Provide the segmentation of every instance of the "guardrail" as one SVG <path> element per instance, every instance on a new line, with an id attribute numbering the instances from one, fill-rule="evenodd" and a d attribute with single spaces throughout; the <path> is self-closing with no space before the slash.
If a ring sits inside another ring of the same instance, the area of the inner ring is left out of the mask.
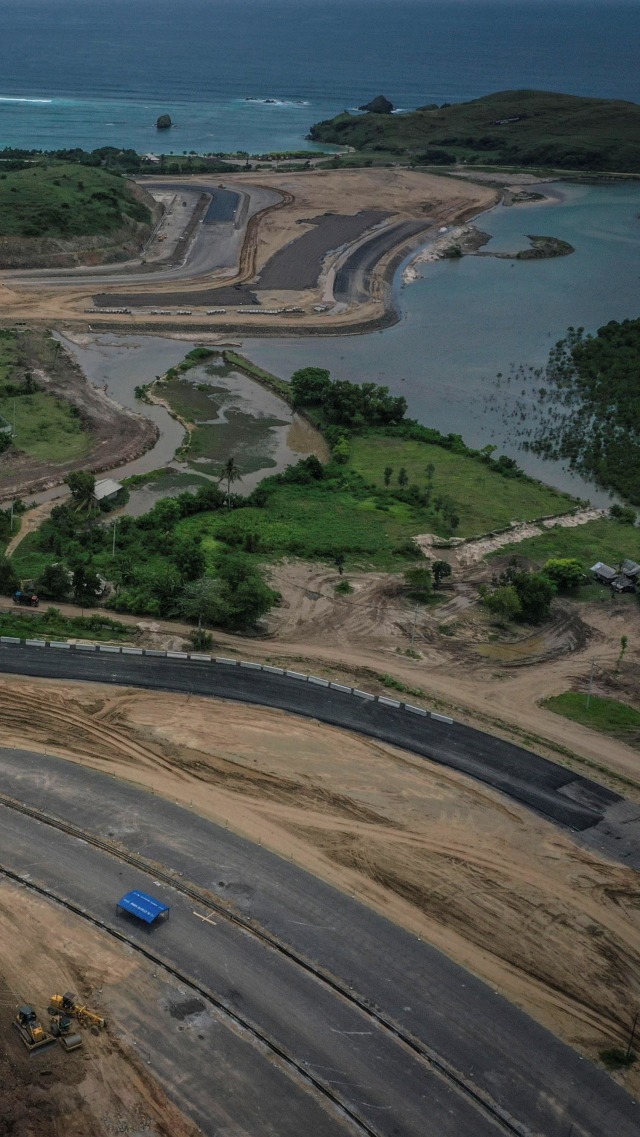
<path id="1" fill-rule="evenodd" d="M 139 648 L 91 642 L 76 642 L 49 640 L 34 638 L 24 639 L 1 635 L 0 643 L 48 649 L 160 658 L 226 666 L 261 672 L 270 675 L 280 676 L 350 695 L 361 700 L 375 702 L 390 708 L 403 710 L 448 725 L 455 724 L 452 718 L 400 700 L 381 695 L 377 695 L 317 676 L 266 664 L 215 656 L 211 654 Z"/>

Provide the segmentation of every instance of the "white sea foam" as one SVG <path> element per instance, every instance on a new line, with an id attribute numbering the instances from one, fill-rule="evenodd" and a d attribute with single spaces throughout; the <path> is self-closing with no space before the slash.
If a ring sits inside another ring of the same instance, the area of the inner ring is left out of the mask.
<path id="1" fill-rule="evenodd" d="M 40 104 L 50 104 L 54 101 L 49 98 L 32 98 L 24 97 L 4 96 L 0 96 L 0 102 L 15 103 Z"/>
<path id="2" fill-rule="evenodd" d="M 267 105 L 282 106 L 286 107 L 295 106 L 307 106 L 311 105 L 309 100 L 297 99 L 285 99 L 270 97 L 246 97 L 243 102 Z"/>

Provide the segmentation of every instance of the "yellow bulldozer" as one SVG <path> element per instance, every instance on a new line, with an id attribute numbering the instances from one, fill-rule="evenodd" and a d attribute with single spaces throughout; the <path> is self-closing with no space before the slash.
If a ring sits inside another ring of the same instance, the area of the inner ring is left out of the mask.
<path id="1" fill-rule="evenodd" d="M 104 1029 L 106 1025 L 105 1019 L 91 1010 L 85 1005 L 78 1002 L 75 994 L 70 991 L 62 995 L 54 994 L 50 999 L 50 1014 L 60 1014 L 73 1017 L 78 1021 L 81 1026 Z"/>
<path id="2" fill-rule="evenodd" d="M 34 1009 L 31 1005 L 24 1005 L 19 1008 L 13 1024 L 25 1046 L 30 1054 L 56 1043 L 56 1039 L 52 1034 L 48 1033 L 40 1023 Z"/>

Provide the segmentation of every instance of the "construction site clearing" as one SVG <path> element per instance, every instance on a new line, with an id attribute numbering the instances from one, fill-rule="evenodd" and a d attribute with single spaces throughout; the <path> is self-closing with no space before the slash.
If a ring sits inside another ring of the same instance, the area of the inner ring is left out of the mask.
<path id="1" fill-rule="evenodd" d="M 389 283 L 400 256 L 445 228 L 468 220 L 494 204 L 499 195 L 494 188 L 446 177 L 398 168 L 388 169 L 248 173 L 226 177 L 223 188 L 210 186 L 197 177 L 171 180 L 185 189 L 185 196 L 205 197 L 212 203 L 178 246 L 180 260 L 140 264 L 70 275 L 0 273 L 0 300 L 4 319 L 56 322 L 98 327 L 119 323 L 127 327 L 187 328 L 198 325 L 212 330 L 257 325 L 266 331 L 271 316 L 279 333 L 285 334 L 289 317 L 294 331 L 344 331 L 392 320 Z M 255 201 L 236 217 L 207 219 L 218 195 Z M 161 183 L 154 190 L 162 195 Z"/>
<path id="2" fill-rule="evenodd" d="M 166 976 L 153 977 L 154 968 L 57 905 L 3 879 L 0 883 L 0 1136 L 7 1137 L 110 1137 L 114 1133 L 153 1137 L 198 1137 L 200 1131 L 165 1094 L 161 1077 L 155 1077 L 141 1044 L 150 1035 L 149 1008 L 179 1004 L 182 994 Z M 62 1014 L 51 998 L 51 991 L 68 992 L 56 998 L 69 1002 L 72 986 L 91 995 L 91 1007 L 73 998 L 74 1010 L 67 1033 L 81 1035 L 81 1046 L 68 1050 L 58 1042 L 56 1018 Z M 30 1053 L 13 1022 L 25 995 L 33 999 L 35 1018 L 52 1041 Z M 185 1050 L 196 1050 L 190 1037 L 185 1033 L 178 1035 Z M 84 1011 L 93 1014 L 99 1000 L 95 1023 L 84 1018 Z M 103 1006 L 108 1010 L 108 1022 L 101 1012 Z M 43 935 L 50 947 L 43 951 Z"/>

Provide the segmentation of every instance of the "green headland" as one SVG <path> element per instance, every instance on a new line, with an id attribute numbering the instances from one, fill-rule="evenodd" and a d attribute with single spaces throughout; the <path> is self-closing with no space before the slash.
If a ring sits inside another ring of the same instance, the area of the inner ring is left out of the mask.
<path id="1" fill-rule="evenodd" d="M 388 114 L 368 113 L 357 115 L 347 112 L 312 126 L 309 137 L 316 142 L 348 146 L 374 157 L 381 153 L 419 164 L 451 165 L 460 162 L 591 171 L 640 172 L 640 106 L 626 101 L 588 98 L 533 90 L 514 90 L 491 94 L 465 103 L 424 106 L 411 113 Z"/>

